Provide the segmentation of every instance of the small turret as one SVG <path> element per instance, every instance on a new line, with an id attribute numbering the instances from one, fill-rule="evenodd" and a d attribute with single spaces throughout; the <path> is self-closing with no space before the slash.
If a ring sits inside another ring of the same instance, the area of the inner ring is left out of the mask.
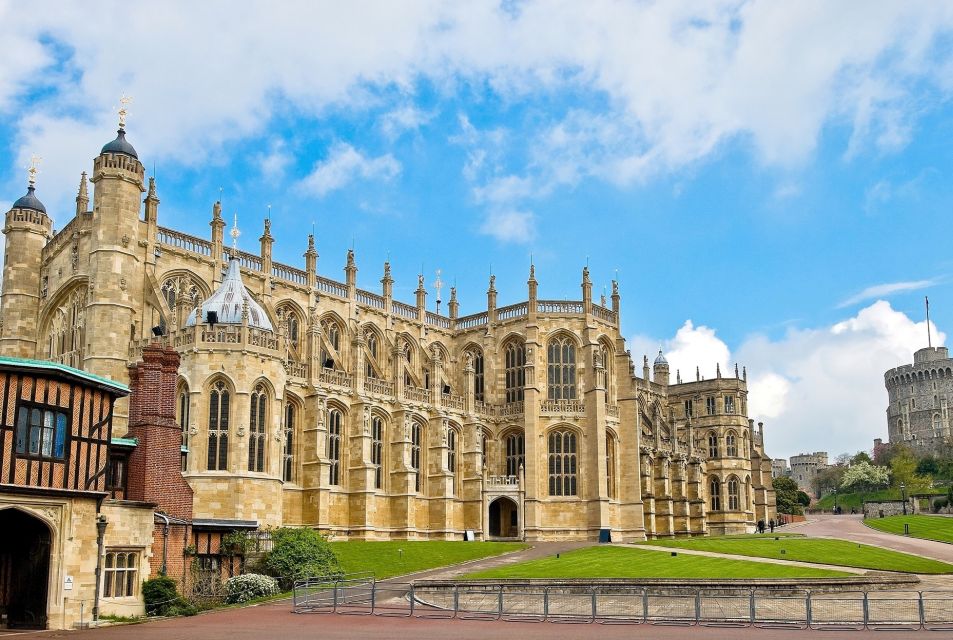
<path id="1" fill-rule="evenodd" d="M 5 219 L 5 258 L 3 270 L 3 285 L 0 307 L 2 314 L 2 324 L 0 330 L 0 355 L 30 358 L 36 357 L 36 340 L 29 337 L 36 336 L 35 326 L 40 304 L 41 252 L 52 230 L 52 222 L 46 213 L 45 207 L 35 194 L 35 180 L 39 158 L 34 157 L 31 162 L 27 193 L 14 202 Z"/>
<path id="2" fill-rule="evenodd" d="M 658 384 L 668 386 L 670 378 L 669 365 L 663 354 L 661 348 L 654 362 L 653 371 L 653 381 Z"/>

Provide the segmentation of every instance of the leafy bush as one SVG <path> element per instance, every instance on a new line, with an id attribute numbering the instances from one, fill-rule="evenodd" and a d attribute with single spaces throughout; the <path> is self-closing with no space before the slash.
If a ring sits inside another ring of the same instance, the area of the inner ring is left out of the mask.
<path id="1" fill-rule="evenodd" d="M 246 602 L 258 598 L 274 595 L 279 592 L 278 582 L 274 577 L 257 574 L 245 574 L 229 578 L 225 583 L 226 596 L 225 601 L 230 604 Z"/>
<path id="2" fill-rule="evenodd" d="M 941 498 L 935 498 L 932 502 L 932 513 L 939 513 L 949 505 L 949 500 L 946 496 Z"/>
<path id="3" fill-rule="evenodd" d="M 336 578 L 343 575 L 339 562 L 325 539 L 317 531 L 307 528 L 292 528 L 287 527 L 274 529 L 271 533 L 273 544 L 272 550 L 266 554 L 260 565 L 267 574 L 276 578 L 284 589 L 290 588 L 295 580 L 314 577 L 323 578 Z"/>
<path id="4" fill-rule="evenodd" d="M 196 612 L 194 607 L 178 594 L 175 580 L 169 577 L 161 575 L 145 581 L 142 588 L 146 612 L 150 616 L 159 616 L 194 615 Z"/>

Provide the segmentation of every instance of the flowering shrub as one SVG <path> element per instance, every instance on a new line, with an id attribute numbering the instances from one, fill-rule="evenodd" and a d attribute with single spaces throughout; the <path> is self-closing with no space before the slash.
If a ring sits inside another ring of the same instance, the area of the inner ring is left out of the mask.
<path id="1" fill-rule="evenodd" d="M 257 574 L 245 574 L 230 578 L 225 582 L 226 598 L 226 603 L 239 603 L 266 596 L 274 595 L 279 592 L 277 580 L 268 576 Z"/>

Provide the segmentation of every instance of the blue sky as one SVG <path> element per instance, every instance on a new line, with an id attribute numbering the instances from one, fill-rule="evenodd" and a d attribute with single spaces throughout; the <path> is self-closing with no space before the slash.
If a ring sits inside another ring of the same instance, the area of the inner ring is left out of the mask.
<path id="1" fill-rule="evenodd" d="M 663 346 L 683 374 L 713 375 L 715 362 L 748 364 L 754 414 L 766 421 L 770 453 L 786 456 L 805 450 L 856 451 L 885 433 L 882 373 L 926 342 L 922 296 L 931 295 L 934 333 L 948 328 L 953 310 L 953 259 L 946 248 L 953 191 L 951 129 L 953 7 L 940 3 L 692 3 L 540 2 L 290 3 L 277 12 L 268 3 L 138 6 L 125 3 L 30 5 L 0 0 L 0 34 L 9 52 L 0 70 L 0 209 L 22 194 L 29 155 L 43 156 L 37 190 L 60 228 L 69 220 L 79 174 L 114 133 L 117 97 L 132 94 L 127 136 L 159 183 L 160 223 L 206 237 L 212 202 L 222 194 L 226 215 L 239 214 L 243 249 L 254 251 L 270 203 L 277 260 L 299 265 L 313 223 L 323 275 L 340 279 L 347 248 L 356 247 L 360 287 L 378 291 L 383 260 L 393 263 L 396 295 L 410 301 L 418 272 L 457 285 L 463 315 L 483 309 L 491 264 L 503 305 L 523 299 L 531 255 L 544 298 L 579 298 L 580 269 L 588 262 L 597 292 L 618 274 L 623 298 L 623 330 L 636 357 Z"/>

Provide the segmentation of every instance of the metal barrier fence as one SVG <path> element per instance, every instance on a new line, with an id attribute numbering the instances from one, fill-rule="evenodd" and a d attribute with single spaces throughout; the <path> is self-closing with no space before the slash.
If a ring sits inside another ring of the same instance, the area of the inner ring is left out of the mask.
<path id="1" fill-rule="evenodd" d="M 571 584 L 533 587 L 492 584 L 442 584 L 379 582 L 367 575 L 350 575 L 335 581 L 312 579 L 295 582 L 293 594 L 293 612 L 426 618 L 575 623 L 683 625 L 809 629 L 895 629 L 953 631 L 953 591 L 872 591 L 816 592 L 794 589 L 654 589 L 635 586 L 590 586 Z"/>

